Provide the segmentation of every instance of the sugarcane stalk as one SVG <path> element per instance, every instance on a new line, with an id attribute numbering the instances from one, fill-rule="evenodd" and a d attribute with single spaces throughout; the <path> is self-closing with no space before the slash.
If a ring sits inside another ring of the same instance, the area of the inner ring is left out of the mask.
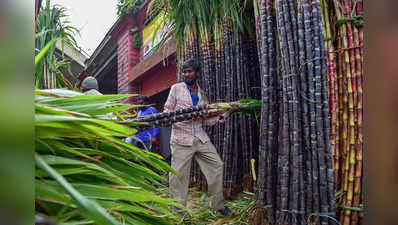
<path id="1" fill-rule="evenodd" d="M 337 94 L 338 88 L 336 74 L 336 66 L 335 55 L 334 51 L 335 49 L 332 42 L 332 38 L 330 26 L 329 9 L 328 3 L 324 0 L 322 0 L 321 3 L 323 10 L 322 16 L 324 25 L 323 28 L 327 55 L 329 79 L 329 103 L 330 109 L 331 131 L 331 139 L 330 141 L 331 145 L 331 149 L 333 156 L 333 166 L 334 170 L 339 172 L 339 159 L 338 142 L 339 138 L 338 117 L 338 103 Z M 337 179 L 338 173 L 336 172 L 334 178 L 336 186 L 337 184 Z"/>
<path id="2" fill-rule="evenodd" d="M 261 112 L 260 129 L 258 157 L 258 179 L 256 185 L 257 188 L 256 197 L 258 208 L 260 210 L 256 210 L 255 214 L 251 220 L 252 220 L 254 224 L 259 225 L 264 221 L 265 215 L 265 210 L 262 205 L 265 205 L 266 197 L 265 195 L 270 191 L 266 189 L 266 170 L 267 166 L 266 162 L 267 158 L 267 150 L 268 132 L 268 120 L 269 98 L 268 89 L 269 91 L 269 75 L 267 74 L 269 65 L 268 64 L 268 55 L 267 55 L 269 46 L 266 44 L 267 33 L 266 14 L 267 16 L 266 5 L 267 0 L 259 0 L 254 2 L 256 17 L 256 23 L 258 28 L 256 29 L 257 35 L 257 42 L 259 54 L 259 59 L 261 78 L 262 107 Z"/>
<path id="3" fill-rule="evenodd" d="M 362 145 L 363 147 L 362 138 L 362 70 L 360 50 L 359 48 L 355 49 L 356 55 L 356 80 L 358 92 L 358 101 L 356 107 L 356 127 L 357 131 L 356 144 L 356 159 L 354 183 L 354 189 L 353 206 L 358 207 L 361 203 L 361 188 L 362 184 L 361 180 L 362 176 Z M 361 45 L 359 38 L 358 29 L 354 26 L 354 38 L 356 47 Z M 358 213 L 354 211 L 352 220 L 353 224 L 357 224 L 358 218 Z"/>
<path id="4" fill-rule="evenodd" d="M 324 119 L 328 120 L 328 110 L 325 114 L 324 105 L 328 106 L 327 105 L 327 95 L 328 94 L 324 95 L 323 86 L 327 85 L 327 82 L 322 82 L 322 72 L 327 72 L 322 69 L 323 67 L 325 70 L 324 60 L 320 57 L 324 55 L 323 53 L 322 44 L 323 44 L 322 35 L 320 27 L 320 17 L 319 13 L 320 9 L 319 1 L 313 0 L 312 3 L 312 18 L 314 29 L 314 47 L 315 53 L 314 57 L 315 71 L 315 103 L 316 118 L 317 140 L 317 147 L 319 170 L 319 187 L 320 193 L 321 213 L 325 214 L 329 212 L 328 189 L 328 182 L 326 158 L 328 153 L 328 144 L 330 143 L 325 143 L 325 140 L 330 140 L 324 136 L 329 135 L 328 128 L 324 126 Z M 324 217 L 320 219 L 321 224 L 328 224 L 328 219 Z M 324 101 L 326 96 L 326 103 Z"/>
<path id="5" fill-rule="evenodd" d="M 308 93 L 305 93 L 307 96 L 309 107 L 310 126 L 311 148 L 312 174 L 312 213 L 319 213 L 320 209 L 319 190 L 318 181 L 319 183 L 319 170 L 317 148 L 317 140 L 316 117 L 316 111 L 314 103 L 315 101 L 315 90 L 314 63 L 308 60 L 313 60 L 314 56 L 313 54 L 312 39 L 312 34 L 313 30 L 311 26 L 311 9 L 308 1 L 303 1 L 304 18 L 305 40 L 306 52 L 307 56 L 307 61 L 305 65 L 307 70 L 308 76 Z"/>
<path id="6" fill-rule="evenodd" d="M 358 207 L 361 203 L 360 198 L 361 192 L 362 162 L 362 148 L 360 142 L 360 131 L 359 122 L 360 118 L 361 110 L 359 106 L 361 104 L 362 100 L 361 77 L 362 73 L 361 68 L 361 58 L 360 51 L 362 44 L 360 43 L 358 30 L 363 28 L 358 28 L 353 24 L 348 23 L 347 26 L 348 29 L 352 29 L 352 33 L 348 32 L 350 38 L 349 45 L 352 49 L 351 51 L 350 60 L 356 62 L 350 65 L 355 66 L 355 71 L 353 71 L 353 86 L 356 87 L 356 91 L 354 93 L 354 114 L 355 122 L 354 120 L 355 138 L 354 142 L 355 154 L 355 160 L 353 182 L 353 194 L 352 207 Z M 358 224 L 358 212 L 352 211 L 350 220 L 352 224 Z M 357 9 L 350 7 L 349 3 L 345 1 L 345 14 L 349 13 L 352 15 Z"/>
<path id="7" fill-rule="evenodd" d="M 227 199 L 231 197 L 232 183 L 232 173 L 228 172 L 232 170 L 232 158 L 231 154 L 232 142 L 232 121 L 230 120 L 225 123 L 224 138 L 223 149 L 225 149 L 224 156 L 223 158 L 225 163 L 224 170 L 225 182 L 224 180 L 225 190 L 224 195 Z M 225 76 L 226 88 L 225 99 L 229 102 L 232 98 L 232 73 L 233 69 L 231 64 L 232 60 L 232 30 L 231 26 L 230 21 L 224 20 L 223 27 L 224 34 L 225 52 L 225 64 L 226 78 Z"/>
<path id="8" fill-rule="evenodd" d="M 329 98 L 330 96 L 328 91 L 330 90 L 329 85 L 328 70 L 327 59 L 326 55 L 327 55 L 323 33 L 320 33 L 321 60 L 321 67 L 322 95 L 322 100 L 323 104 L 322 106 L 324 127 L 325 136 L 324 134 L 325 152 L 324 157 L 326 167 L 327 187 L 327 193 L 328 207 L 327 211 L 330 216 L 334 218 L 337 216 L 335 212 L 336 208 L 336 202 L 334 196 L 335 193 L 334 180 L 333 155 L 331 145 L 331 118 L 330 107 L 329 103 L 331 102 Z M 317 12 L 318 21 L 321 21 L 321 13 L 319 9 Z M 317 7 L 320 9 L 322 8 L 319 1 L 317 1 Z M 319 23 L 320 29 L 324 30 L 322 23 Z M 333 223 L 333 221 L 328 219 L 328 223 Z"/>
<path id="9" fill-rule="evenodd" d="M 287 65 L 289 65 L 286 71 L 287 73 L 285 78 L 287 83 L 287 97 L 289 104 L 289 130 L 290 134 L 289 137 L 291 146 L 290 147 L 290 161 L 291 161 L 289 182 L 291 186 L 289 192 L 289 211 L 298 211 L 298 200 L 303 190 L 299 190 L 299 175 L 300 167 L 302 163 L 299 159 L 299 151 L 301 151 L 301 146 L 299 141 L 299 137 L 301 134 L 298 121 L 299 101 L 297 95 L 298 89 L 296 85 L 297 81 L 296 77 L 297 71 L 298 49 L 296 44 L 297 38 L 297 30 L 296 13 L 294 9 L 293 1 L 289 0 L 284 2 L 283 6 L 284 16 L 283 21 L 286 33 L 286 36 L 281 36 L 281 39 L 287 38 L 287 48 L 289 53 Z M 298 219 L 302 223 L 304 219 L 301 215 L 299 219 L 297 214 L 293 213 L 290 217 L 290 224 L 296 224 Z"/>
<path id="10" fill-rule="evenodd" d="M 346 193 L 344 200 L 344 205 L 352 206 L 353 186 L 353 180 L 355 161 L 355 139 L 354 116 L 354 99 L 352 78 L 353 64 L 352 59 L 353 61 L 353 53 L 350 49 L 349 51 L 345 50 L 344 53 L 345 63 L 344 61 L 343 67 L 345 64 L 345 72 L 347 84 L 348 100 L 348 129 L 347 146 L 348 148 L 346 161 L 345 170 L 344 190 Z M 349 37 L 352 37 L 350 28 L 352 28 L 346 24 L 342 24 L 339 28 L 341 35 L 343 45 L 341 46 L 345 49 L 349 48 L 352 44 L 352 39 Z M 344 215 L 342 214 L 339 220 L 345 225 L 350 223 L 351 211 L 349 210 L 344 210 Z M 343 4 L 347 17 L 347 12 L 349 11 L 347 2 L 344 0 Z M 342 15 L 344 15 L 344 12 L 340 12 L 337 9 L 337 18 L 342 20 Z M 338 4 L 335 0 L 336 6 Z"/>
<path id="11" fill-rule="evenodd" d="M 268 53 L 267 53 L 269 65 L 268 67 L 269 81 L 268 91 L 270 96 L 269 107 L 270 116 L 268 116 L 268 143 L 267 141 L 268 154 L 266 163 L 267 175 L 267 185 L 266 204 L 272 206 L 271 210 L 268 210 L 268 218 L 270 218 L 271 222 L 274 221 L 276 210 L 276 199 L 272 190 L 276 187 L 278 177 L 272 175 L 277 173 L 275 164 L 278 158 L 278 143 L 279 115 L 279 105 L 283 105 L 279 101 L 278 91 L 279 87 L 277 59 L 279 56 L 279 52 L 277 51 L 276 24 L 274 6 L 275 0 L 268 0 L 266 3 L 267 21 L 266 19 L 267 31 L 267 37 Z"/>
<path id="12" fill-rule="evenodd" d="M 303 154 L 305 165 L 305 178 L 303 182 L 305 181 L 305 200 L 306 200 L 304 209 L 300 209 L 300 210 L 309 212 L 313 212 L 312 205 L 313 200 L 312 195 L 312 172 L 311 149 L 310 132 L 309 109 L 309 105 L 307 102 L 303 102 L 301 115 L 303 134 Z M 304 16 L 304 10 L 302 2 L 298 2 L 298 35 L 299 57 L 299 66 L 300 82 L 301 86 L 300 90 L 303 96 L 309 91 L 307 86 L 308 82 L 306 69 L 305 65 L 306 57 L 305 41 Z"/>

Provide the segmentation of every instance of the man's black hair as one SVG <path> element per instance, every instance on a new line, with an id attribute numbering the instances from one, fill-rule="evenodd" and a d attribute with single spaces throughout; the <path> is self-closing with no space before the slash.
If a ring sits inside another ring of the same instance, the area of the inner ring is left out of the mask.
<path id="1" fill-rule="evenodd" d="M 139 95 L 137 99 L 140 100 L 141 100 L 145 103 L 149 103 L 149 98 L 146 96 L 141 95 L 140 97 Z"/>
<path id="2" fill-rule="evenodd" d="M 200 67 L 196 60 L 192 58 L 193 59 L 189 59 L 183 62 L 182 66 L 182 70 L 186 69 L 191 68 L 195 71 L 198 72 L 200 72 Z"/>

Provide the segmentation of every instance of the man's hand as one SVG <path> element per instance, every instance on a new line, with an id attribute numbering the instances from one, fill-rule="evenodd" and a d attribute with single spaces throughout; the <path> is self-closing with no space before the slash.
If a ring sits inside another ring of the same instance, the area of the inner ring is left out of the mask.
<path id="1" fill-rule="evenodd" d="M 237 104 L 233 104 L 230 106 L 232 106 L 228 111 L 228 113 L 229 115 L 239 110 L 239 106 Z"/>
<path id="2" fill-rule="evenodd" d="M 200 107 L 201 107 L 205 110 L 208 110 L 209 108 L 209 104 L 201 104 Z"/>
<path id="3" fill-rule="evenodd" d="M 156 145 L 154 144 L 158 143 L 159 139 L 158 141 L 158 136 L 156 136 L 152 138 L 151 141 L 151 145 Z"/>

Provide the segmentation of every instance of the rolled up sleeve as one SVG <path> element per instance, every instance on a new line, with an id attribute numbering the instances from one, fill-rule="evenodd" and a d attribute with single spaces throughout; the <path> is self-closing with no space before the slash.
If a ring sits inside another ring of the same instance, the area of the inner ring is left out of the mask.
<path id="1" fill-rule="evenodd" d="M 170 92 L 166 102 L 164 106 L 164 110 L 162 111 L 166 112 L 173 111 L 175 109 L 176 103 L 176 91 L 175 86 L 172 86 L 170 90 Z"/>

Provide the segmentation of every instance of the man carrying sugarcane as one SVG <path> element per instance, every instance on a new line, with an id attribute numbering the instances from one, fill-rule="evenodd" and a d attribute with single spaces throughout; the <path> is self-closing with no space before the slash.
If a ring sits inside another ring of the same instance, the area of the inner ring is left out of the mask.
<path id="1" fill-rule="evenodd" d="M 130 144 L 140 147 L 144 149 L 145 148 L 151 151 L 151 152 L 155 152 L 154 147 L 155 142 L 157 141 L 157 137 L 160 132 L 160 128 L 154 128 L 146 130 L 139 132 L 140 133 L 134 135 L 134 139 L 133 137 L 128 137 L 125 141 Z M 152 106 L 148 105 L 149 101 L 148 97 L 144 96 L 138 96 L 137 103 L 139 105 L 143 105 L 140 109 L 137 114 L 137 118 L 138 118 L 158 113 L 158 111 Z M 140 143 L 142 143 L 146 146 L 141 146 L 143 145 Z"/>
<path id="2" fill-rule="evenodd" d="M 238 105 L 233 105 L 231 109 L 222 115 L 212 116 L 207 118 L 195 119 L 187 121 L 174 123 L 172 126 L 172 132 L 170 142 L 171 151 L 172 153 L 171 166 L 183 179 L 183 181 L 173 174 L 169 175 L 170 194 L 172 198 L 179 199 L 181 204 L 186 206 L 187 202 L 189 180 L 191 163 L 193 158 L 197 161 L 207 181 L 209 195 L 213 197 L 212 204 L 213 208 L 225 216 L 231 214 L 230 208 L 224 206 L 223 187 L 223 163 L 213 144 L 210 141 L 209 137 L 202 128 L 202 124 L 209 125 L 214 125 L 218 122 L 222 122 L 232 113 L 238 110 Z M 200 71 L 200 68 L 195 60 L 186 60 L 182 66 L 184 81 L 173 85 L 171 88 L 169 95 L 164 107 L 164 111 L 167 112 L 198 105 L 207 106 L 209 102 L 197 83 Z"/>

